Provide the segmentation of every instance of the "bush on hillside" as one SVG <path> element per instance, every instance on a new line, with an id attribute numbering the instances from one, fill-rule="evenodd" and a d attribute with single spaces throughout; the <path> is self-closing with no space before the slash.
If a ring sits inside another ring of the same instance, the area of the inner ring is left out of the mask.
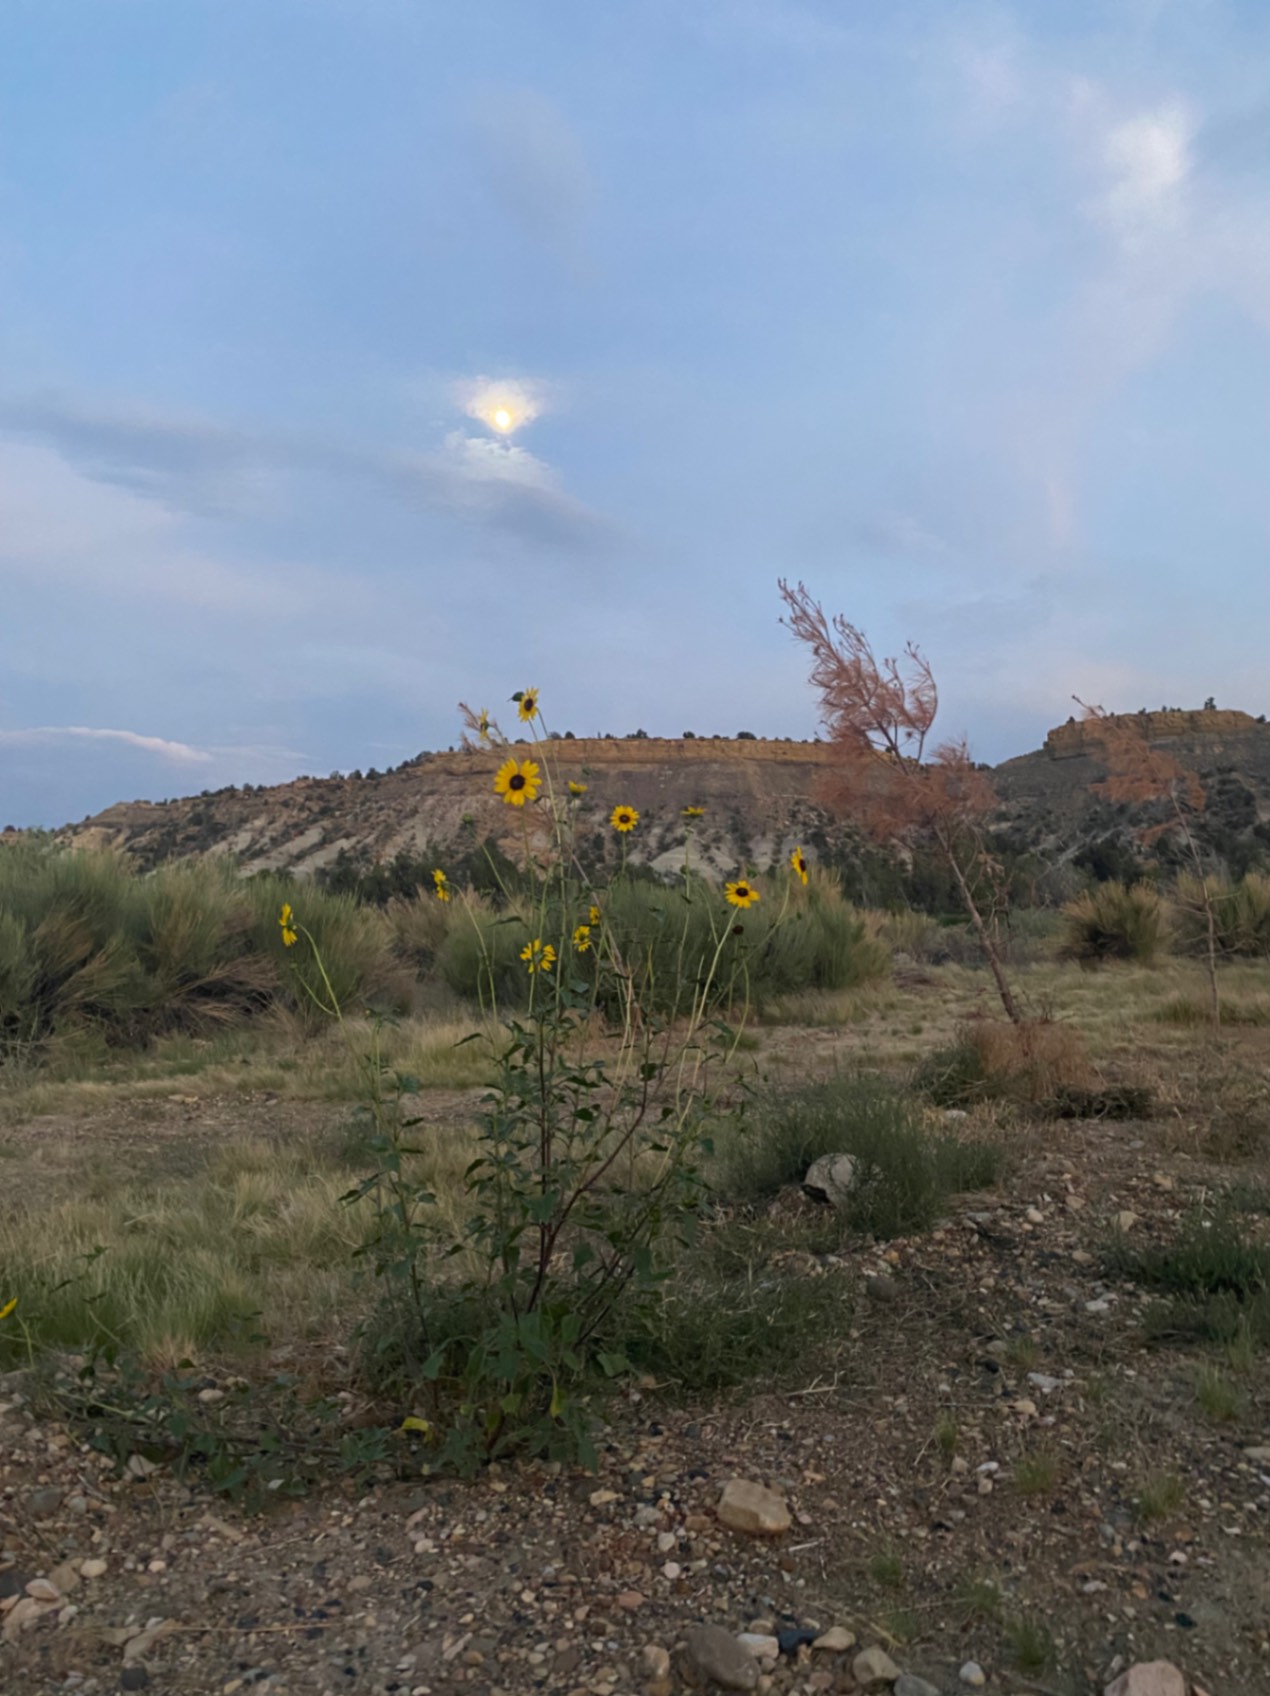
<path id="1" fill-rule="evenodd" d="M 942 1108 L 966 1108 L 985 1101 L 1005 1101 L 1030 1107 L 1061 1101 L 1064 1090 L 1089 1088 L 1091 1078 L 1080 1033 L 1070 1024 L 1048 1020 L 1029 1020 L 1017 1025 L 990 1019 L 970 1019 L 961 1026 L 954 1043 L 929 1055 L 916 1071 L 913 1086 Z"/>
<path id="2" fill-rule="evenodd" d="M 1270 958 L 1270 877 L 1253 871 L 1236 882 L 1208 879 L 1207 896 L 1212 908 L 1219 957 L 1233 958 Z M 1196 875 L 1186 872 L 1177 878 L 1174 888 L 1174 926 L 1178 951 L 1190 955 L 1205 955 L 1208 943 L 1205 889 Z"/>

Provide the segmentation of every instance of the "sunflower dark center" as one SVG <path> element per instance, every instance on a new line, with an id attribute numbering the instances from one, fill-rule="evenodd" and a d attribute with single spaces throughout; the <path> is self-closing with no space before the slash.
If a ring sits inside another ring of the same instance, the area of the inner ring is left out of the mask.
<path id="1" fill-rule="evenodd" d="M 510 778 L 508 786 L 510 790 L 517 791 L 525 787 L 526 780 L 523 774 L 517 773 Z"/>

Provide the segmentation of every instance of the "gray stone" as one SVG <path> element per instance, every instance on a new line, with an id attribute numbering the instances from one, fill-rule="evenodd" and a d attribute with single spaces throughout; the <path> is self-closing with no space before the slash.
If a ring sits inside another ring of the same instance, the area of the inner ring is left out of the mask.
<path id="1" fill-rule="evenodd" d="M 1151 1663 L 1137 1663 L 1129 1668 L 1110 1684 L 1105 1687 L 1104 1696 L 1187 1696 L 1187 1684 L 1184 1676 L 1173 1664 L 1166 1661 L 1156 1661 Z"/>
<path id="2" fill-rule="evenodd" d="M 139 1665 L 131 1665 L 123 1667 L 120 1678 L 120 1688 L 125 1691 L 136 1691 L 146 1689 L 150 1682 L 150 1677 L 146 1667 Z"/>
<path id="3" fill-rule="evenodd" d="M 690 1629 L 685 1635 L 685 1650 L 688 1663 L 693 1671 L 725 1689 L 747 1691 L 755 1690 L 760 1676 L 759 1663 L 733 1633 L 718 1625 L 702 1625 Z"/>
<path id="4" fill-rule="evenodd" d="M 882 1683 L 894 1683 L 901 1675 L 901 1670 L 884 1650 L 877 1646 L 872 1646 L 861 1651 L 852 1661 L 852 1674 L 856 1682 L 863 1686 Z"/>
<path id="5" fill-rule="evenodd" d="M 894 1684 L 894 1696 L 941 1696 L 941 1691 L 921 1677 L 904 1672 Z"/>
<path id="6" fill-rule="evenodd" d="M 50 1485 L 32 1490 L 26 1499 L 26 1505 L 33 1516 L 43 1518 L 55 1513 L 63 1499 L 63 1491 Z"/>
<path id="7" fill-rule="evenodd" d="M 959 1672 L 960 1681 L 965 1685 L 976 1688 L 981 1687 L 986 1683 L 986 1676 L 981 1666 L 976 1662 L 972 1660 L 963 1664 Z"/>
<path id="8" fill-rule="evenodd" d="M 811 1164 L 803 1181 L 804 1192 L 811 1198 L 835 1207 L 843 1206 L 853 1191 L 857 1177 L 857 1162 L 853 1156 L 843 1153 L 822 1155 Z"/>

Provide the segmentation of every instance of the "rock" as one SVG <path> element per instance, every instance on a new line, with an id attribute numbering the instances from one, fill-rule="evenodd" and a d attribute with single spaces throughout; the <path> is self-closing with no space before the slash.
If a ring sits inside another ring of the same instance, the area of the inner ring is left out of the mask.
<path id="1" fill-rule="evenodd" d="M 1061 1379 L 1039 1372 L 1029 1372 L 1027 1376 L 1028 1382 L 1046 1394 L 1050 1394 L 1059 1389 L 1062 1383 Z"/>
<path id="2" fill-rule="evenodd" d="M 1247 1447 L 1243 1451 L 1244 1457 L 1255 1464 L 1262 1465 L 1270 1464 L 1270 1445 L 1256 1445 Z"/>
<path id="3" fill-rule="evenodd" d="M 843 1153 L 822 1155 L 811 1164 L 803 1181 L 803 1190 L 810 1198 L 835 1207 L 842 1207 L 851 1195 L 857 1179 L 857 1162 L 853 1156 Z"/>
<path id="4" fill-rule="evenodd" d="M 1128 1233 L 1138 1223 L 1138 1215 L 1130 1210 L 1122 1210 L 1117 1215 L 1116 1223 L 1120 1231 Z"/>
<path id="5" fill-rule="evenodd" d="M 670 1675 L 671 1659 L 668 1651 L 659 1644 L 645 1644 L 641 1652 L 641 1663 L 643 1671 L 648 1678 L 655 1680 L 667 1679 Z"/>
<path id="6" fill-rule="evenodd" d="M 0 1601 L 9 1597 L 22 1595 L 29 1580 L 25 1573 L 14 1567 L 9 1567 L 0 1572 Z"/>
<path id="7" fill-rule="evenodd" d="M 143 1481 L 159 1470 L 159 1464 L 139 1453 L 132 1453 L 127 1461 L 125 1470 L 128 1476 L 137 1481 Z"/>
<path id="8" fill-rule="evenodd" d="M 886 1275 L 866 1276 L 865 1283 L 866 1293 L 874 1299 L 885 1302 L 894 1301 L 899 1293 L 899 1287 L 895 1280 Z"/>
<path id="9" fill-rule="evenodd" d="M 842 1652 L 854 1646 L 856 1639 L 854 1634 L 842 1626 L 835 1626 L 813 1640 L 812 1646 L 813 1650 L 831 1652 Z"/>
<path id="10" fill-rule="evenodd" d="M 1135 1663 L 1110 1684 L 1105 1687 L 1104 1696 L 1187 1696 L 1187 1685 L 1184 1676 L 1173 1664 L 1166 1661 L 1157 1661 L 1150 1663 Z"/>
<path id="11" fill-rule="evenodd" d="M 82 1561 L 80 1568 L 80 1576 L 86 1579 L 94 1579 L 103 1575 L 107 1570 L 108 1564 L 106 1560 L 98 1557 L 94 1557 Z"/>
<path id="12" fill-rule="evenodd" d="M 986 1676 L 981 1666 L 976 1661 L 966 1661 L 959 1670 L 959 1678 L 962 1683 L 970 1687 L 977 1688 L 982 1687 L 986 1682 Z"/>
<path id="13" fill-rule="evenodd" d="M 725 1689 L 747 1691 L 754 1690 L 759 1680 L 760 1668 L 758 1662 L 730 1631 L 718 1625 L 709 1624 L 690 1628 L 685 1637 L 685 1655 L 692 1670 Z"/>
<path id="14" fill-rule="evenodd" d="M 14 1603 L 4 1617 L 3 1637 L 6 1642 L 13 1642 L 22 1631 L 58 1604 L 42 1601 L 28 1595 L 23 1596 Z"/>
<path id="15" fill-rule="evenodd" d="M 33 1516 L 37 1518 L 45 1518 L 56 1512 L 63 1499 L 63 1491 L 56 1487 L 48 1486 L 35 1489 L 26 1497 L 26 1505 Z"/>
<path id="16" fill-rule="evenodd" d="M 893 1686 L 894 1696 L 941 1696 L 940 1691 L 926 1680 L 910 1673 L 903 1673 Z"/>
<path id="17" fill-rule="evenodd" d="M 780 1643 L 776 1636 L 766 1633 L 744 1632 L 739 1634 L 736 1640 L 760 1661 L 767 1659 L 776 1660 L 780 1654 Z"/>
<path id="18" fill-rule="evenodd" d="M 40 1602 L 54 1603 L 62 1601 L 61 1591 L 48 1577 L 38 1577 L 28 1582 L 25 1588 L 27 1595 Z"/>
<path id="19" fill-rule="evenodd" d="M 751 1535 L 779 1535 L 790 1528 L 792 1521 L 790 1511 L 782 1495 L 762 1485 L 744 1479 L 733 1479 L 726 1484 L 716 1509 L 719 1521 L 736 1531 Z"/>
<path id="20" fill-rule="evenodd" d="M 894 1683 L 900 1676 L 900 1669 L 883 1649 L 874 1645 L 861 1651 L 852 1661 L 852 1674 L 857 1684 L 864 1686 L 881 1683 Z"/>
<path id="21" fill-rule="evenodd" d="M 74 1565 L 69 1562 L 63 1562 L 49 1572 L 48 1580 L 64 1595 L 75 1589 L 80 1584 L 80 1576 Z"/>
<path id="22" fill-rule="evenodd" d="M 128 1665 L 123 1668 L 120 1677 L 120 1688 L 125 1691 L 136 1691 L 149 1687 L 150 1677 L 146 1667 L 139 1665 Z"/>
<path id="23" fill-rule="evenodd" d="M 813 1644 L 820 1633 L 818 1627 L 794 1626 L 776 1632 L 780 1653 L 786 1656 L 796 1656 L 800 1648 Z"/>

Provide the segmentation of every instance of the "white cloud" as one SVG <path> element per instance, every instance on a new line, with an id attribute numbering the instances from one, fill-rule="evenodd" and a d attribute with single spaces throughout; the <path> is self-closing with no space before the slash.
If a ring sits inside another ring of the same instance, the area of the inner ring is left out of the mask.
<path id="1" fill-rule="evenodd" d="M 1186 105 L 1178 102 L 1113 123 L 1104 133 L 1101 158 L 1108 181 L 1099 210 L 1126 240 L 1138 239 L 1161 226 L 1175 228 L 1184 213 L 1183 194 L 1192 171 L 1195 123 Z"/>
<path id="2" fill-rule="evenodd" d="M 111 741 L 128 745 L 181 765 L 198 765 L 211 763 L 213 758 L 210 752 L 179 742 L 120 729 L 77 726 L 46 726 L 15 730 L 0 730 L 0 746 L 28 746 L 71 739 L 82 739 Z"/>

